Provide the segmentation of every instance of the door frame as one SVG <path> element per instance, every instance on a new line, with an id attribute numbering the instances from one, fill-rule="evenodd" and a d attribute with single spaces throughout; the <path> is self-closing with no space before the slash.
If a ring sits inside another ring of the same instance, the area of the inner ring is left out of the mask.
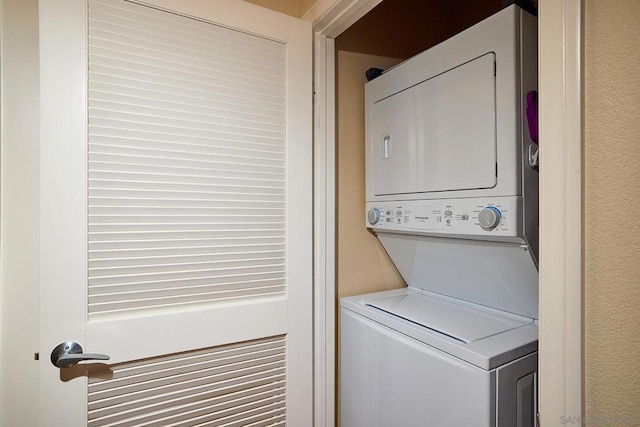
<path id="1" fill-rule="evenodd" d="M 555 425 L 562 416 L 583 416 L 583 347 L 582 174 L 582 20 L 583 0 L 540 1 L 538 16 L 539 42 L 540 133 L 542 141 L 552 141 L 540 148 L 540 260 L 539 289 L 540 298 L 539 375 L 539 409 L 545 420 L 543 425 Z M 314 426 L 336 426 L 336 315 L 337 299 L 336 276 L 336 172 L 335 163 L 336 123 L 335 38 L 383 0 L 318 0 L 302 18 L 313 24 L 314 42 L 314 225 Z"/>
<path id="2" fill-rule="evenodd" d="M 539 370 L 539 410 L 544 420 L 543 425 L 556 425 L 564 417 L 584 417 L 583 389 L 584 385 L 583 269 L 583 189 L 582 140 L 583 118 L 582 114 L 583 12 L 583 0 L 540 1 L 539 20 L 539 89 L 540 93 L 539 132 L 541 141 L 549 141 L 540 148 L 540 256 L 539 299 L 540 303 Z"/>

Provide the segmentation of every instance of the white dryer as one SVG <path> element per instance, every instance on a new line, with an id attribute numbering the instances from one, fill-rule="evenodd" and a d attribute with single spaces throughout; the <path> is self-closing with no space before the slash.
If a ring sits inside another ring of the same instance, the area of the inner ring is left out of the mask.
<path id="1" fill-rule="evenodd" d="M 536 19 L 515 4 L 467 30 L 397 66 L 366 85 L 366 224 L 377 236 L 408 285 L 406 289 L 341 298 L 340 349 L 341 427 L 466 427 L 534 427 L 536 404 L 538 313 L 537 230 L 538 173 L 527 165 L 527 150 L 534 142 L 529 138 L 524 113 L 527 92 L 536 89 L 537 73 Z"/>

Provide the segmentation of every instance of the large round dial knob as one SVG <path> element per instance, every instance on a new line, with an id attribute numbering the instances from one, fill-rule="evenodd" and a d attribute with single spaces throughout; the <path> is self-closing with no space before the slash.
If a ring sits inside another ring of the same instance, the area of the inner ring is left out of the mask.
<path id="1" fill-rule="evenodd" d="M 501 219 L 501 212 L 496 208 L 492 206 L 488 206 L 479 213 L 478 218 L 479 223 L 481 227 L 485 230 L 489 231 L 494 229 L 499 223 Z"/>
<path id="2" fill-rule="evenodd" d="M 377 224 L 380 219 L 381 214 L 379 209 L 377 208 L 373 208 L 368 210 L 367 215 L 367 219 L 370 224 L 373 225 Z"/>

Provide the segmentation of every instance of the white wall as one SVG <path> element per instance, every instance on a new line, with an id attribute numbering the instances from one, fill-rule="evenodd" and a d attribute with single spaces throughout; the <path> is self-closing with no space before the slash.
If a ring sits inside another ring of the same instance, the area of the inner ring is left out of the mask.
<path id="1" fill-rule="evenodd" d="M 0 168 L 0 235 L 1 239 L 0 260 L 0 426 L 37 426 L 37 363 L 47 363 L 47 355 L 42 354 L 40 362 L 34 361 L 34 353 L 38 351 L 39 225 L 39 112 L 38 95 L 39 91 L 38 32 L 38 0 L 3 0 L 0 4 L 2 13 L 1 47 L 2 149 Z"/>

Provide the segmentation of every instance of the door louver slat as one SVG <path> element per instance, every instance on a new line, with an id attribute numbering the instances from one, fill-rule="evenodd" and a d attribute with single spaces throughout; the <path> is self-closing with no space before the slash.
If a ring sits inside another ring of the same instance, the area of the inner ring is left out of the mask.
<path id="1" fill-rule="evenodd" d="M 246 298 L 265 298 L 285 294 L 285 96 L 286 47 L 282 43 L 128 2 L 112 0 L 89 1 L 88 161 L 88 281 L 89 319 L 116 313 L 129 313 Z M 259 406 L 266 415 L 275 397 L 268 395 L 261 401 L 246 402 L 248 413 Z M 262 419 L 248 415 L 242 423 L 260 425 Z M 194 406 L 193 418 L 201 417 Z"/>
<path id="2" fill-rule="evenodd" d="M 284 336 L 268 338 L 113 365 L 106 371 L 92 372 L 89 377 L 88 412 L 88 426 L 190 426 L 201 425 L 216 426 L 283 425 L 285 413 L 285 363 L 286 341 Z"/>

